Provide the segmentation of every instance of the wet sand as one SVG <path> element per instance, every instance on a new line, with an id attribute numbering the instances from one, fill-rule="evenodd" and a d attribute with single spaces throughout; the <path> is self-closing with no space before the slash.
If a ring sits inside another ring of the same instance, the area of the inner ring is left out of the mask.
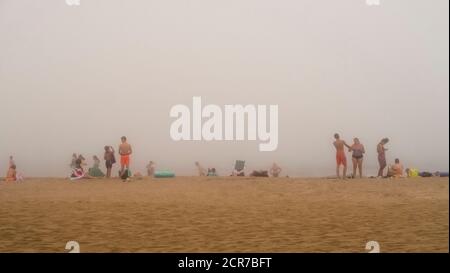
<path id="1" fill-rule="evenodd" d="M 372 240 L 378 241 L 382 252 L 449 252 L 449 178 L 424 178 L 391 180 L 361 179 L 344 181 L 325 179 L 287 178 L 231 178 L 227 177 L 209 178 L 179 177 L 172 179 L 154 179 L 146 178 L 125 183 L 115 179 L 88 180 L 72 182 L 66 179 L 49 178 L 33 179 L 21 183 L 11 184 L 0 182 L 0 252 L 65 252 L 65 242 L 73 240 L 79 242 L 82 252 L 365 252 L 365 243 Z"/>

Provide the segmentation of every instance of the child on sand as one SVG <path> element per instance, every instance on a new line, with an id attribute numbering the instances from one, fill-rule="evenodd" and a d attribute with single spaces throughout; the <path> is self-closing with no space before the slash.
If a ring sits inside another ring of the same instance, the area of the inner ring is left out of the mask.
<path id="1" fill-rule="evenodd" d="M 100 161 L 98 157 L 97 156 L 93 156 L 94 164 L 92 165 L 94 166 L 89 169 L 89 175 L 93 177 L 103 177 L 106 175 L 101 171 L 100 166 Z"/>
<path id="2" fill-rule="evenodd" d="M 146 165 L 147 171 L 147 173 L 149 177 L 153 177 L 154 176 L 155 168 L 155 163 L 152 161 L 151 160 L 147 166 Z"/>
<path id="3" fill-rule="evenodd" d="M 82 161 L 81 159 L 77 159 L 75 163 L 75 167 L 72 171 L 72 173 L 70 176 L 70 180 L 75 181 L 73 180 L 85 179 L 89 179 L 94 178 L 89 175 L 90 174 L 85 173 L 84 169 L 82 167 Z"/>
<path id="4" fill-rule="evenodd" d="M 345 153 L 344 146 L 350 149 L 351 147 L 347 145 L 345 141 L 341 140 L 339 134 L 336 133 L 334 136 L 335 140 L 333 143 L 336 149 L 336 172 L 337 178 L 341 178 L 340 173 L 340 165 L 343 165 L 343 179 L 346 179 L 347 166 L 347 162 Z"/>

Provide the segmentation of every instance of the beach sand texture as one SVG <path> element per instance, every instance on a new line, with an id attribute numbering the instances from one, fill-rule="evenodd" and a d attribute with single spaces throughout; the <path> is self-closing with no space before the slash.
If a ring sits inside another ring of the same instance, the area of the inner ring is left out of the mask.
<path id="1" fill-rule="evenodd" d="M 147 178 L 124 183 L 117 179 L 88 180 L 72 182 L 66 179 L 48 178 L 31 179 L 21 183 L 11 184 L 0 182 L 0 252 L 65 252 L 65 243 L 74 239 L 80 244 L 81 252 L 366 252 L 365 243 L 372 240 L 379 242 L 382 252 L 449 252 L 449 178 L 381 179 L 359 179 L 343 181 L 339 180 L 311 178 L 284 178 L 178 177 L 173 179 L 155 179 Z"/>

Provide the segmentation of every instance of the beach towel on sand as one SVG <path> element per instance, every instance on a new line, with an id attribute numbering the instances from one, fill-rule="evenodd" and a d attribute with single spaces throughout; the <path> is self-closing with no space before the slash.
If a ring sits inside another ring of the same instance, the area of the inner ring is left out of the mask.
<path id="1" fill-rule="evenodd" d="M 156 178 L 168 178 L 175 177 L 175 173 L 171 171 L 167 170 L 163 170 L 161 171 L 155 171 L 154 176 Z"/>

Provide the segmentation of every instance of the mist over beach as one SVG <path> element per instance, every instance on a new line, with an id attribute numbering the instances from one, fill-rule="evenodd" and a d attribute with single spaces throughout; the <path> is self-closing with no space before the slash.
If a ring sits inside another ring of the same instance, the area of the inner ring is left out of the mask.
<path id="1" fill-rule="evenodd" d="M 67 176 L 72 153 L 82 153 L 91 164 L 93 154 L 102 157 L 104 145 L 118 146 L 121 135 L 126 135 L 133 148 L 132 169 L 143 172 L 149 160 L 155 161 L 158 169 L 172 169 L 179 175 L 192 175 L 196 172 L 194 162 L 199 160 L 205 167 L 216 166 L 220 175 L 228 175 L 236 159 L 246 159 L 248 169 L 267 169 L 275 160 L 283 169 L 283 175 L 298 176 L 325 176 L 335 174 L 335 151 L 332 145 L 333 134 L 337 132 L 350 144 L 355 136 L 366 146 L 365 174 L 376 175 L 377 162 L 376 145 L 382 137 L 389 137 L 388 163 L 399 157 L 404 165 L 430 171 L 447 171 L 449 164 L 449 35 L 448 22 L 449 2 L 445 0 L 422 1 L 414 0 L 383 1 L 379 7 L 368 7 L 364 1 L 269 1 L 265 0 L 128 1 L 111 0 L 81 1 L 81 6 L 69 7 L 62 1 L 4 1 L 0 3 L 0 172 L 7 172 L 9 154 L 14 156 L 18 167 L 25 176 Z M 174 119 L 169 116 L 170 107 L 179 103 L 192 107 L 193 96 L 201 96 L 204 104 L 215 104 L 221 107 L 227 104 L 279 105 L 279 144 L 275 152 L 259 152 L 259 141 L 225 142 L 186 141 L 174 142 L 168 133 Z"/>

